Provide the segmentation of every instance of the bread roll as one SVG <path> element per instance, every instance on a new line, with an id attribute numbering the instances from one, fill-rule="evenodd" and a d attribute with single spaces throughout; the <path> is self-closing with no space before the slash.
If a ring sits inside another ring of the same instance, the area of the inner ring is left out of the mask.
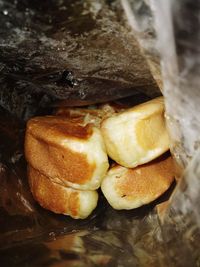
<path id="1" fill-rule="evenodd" d="M 113 103 L 106 103 L 108 104 L 104 104 L 93 106 L 89 106 L 88 108 L 82 107 L 73 107 L 75 108 L 67 107 L 61 107 L 57 109 L 56 114 L 57 115 L 72 119 L 78 123 L 83 123 L 81 124 L 85 125 L 89 123 L 99 128 L 102 121 L 103 120 L 125 109 L 124 105 L 121 105 Z"/>
<path id="2" fill-rule="evenodd" d="M 161 195 L 169 188 L 172 183 L 174 179 L 174 168 L 173 161 L 171 157 L 161 157 L 147 164 L 139 166 L 135 168 L 131 169 L 127 168 L 117 165 L 111 168 L 108 172 L 102 183 L 101 188 L 104 195 L 110 204 L 114 209 L 131 209 L 136 208 L 149 203 L 156 199 Z"/>
<path id="3" fill-rule="evenodd" d="M 51 211 L 62 214 L 69 215 L 73 218 L 78 219 L 83 219 L 89 216 L 94 209 L 96 208 L 98 199 L 98 195 L 96 191 L 84 191 L 78 190 L 63 186 L 53 182 L 47 177 L 42 174 L 30 166 L 28 168 L 28 177 L 31 190 L 34 197 L 39 203 L 42 207 Z"/>
<path id="4" fill-rule="evenodd" d="M 94 190 L 100 187 L 101 182 L 106 173 L 109 166 L 103 138 L 99 129 L 90 124 L 83 125 L 76 121 L 57 116 L 45 116 L 43 117 L 36 117 L 28 121 L 25 139 L 25 155 L 28 162 L 31 166 L 42 174 L 52 179 L 52 181 L 77 189 L 86 190 Z"/>
<path id="5" fill-rule="evenodd" d="M 132 168 L 150 161 L 161 155 L 169 149 L 169 140 L 167 131 L 165 126 L 164 113 L 164 104 L 163 97 L 159 97 L 155 99 L 139 105 L 122 112 L 114 115 L 111 117 L 104 120 L 101 125 L 101 129 L 106 146 L 107 152 L 110 157 L 119 164 L 125 167 Z"/>

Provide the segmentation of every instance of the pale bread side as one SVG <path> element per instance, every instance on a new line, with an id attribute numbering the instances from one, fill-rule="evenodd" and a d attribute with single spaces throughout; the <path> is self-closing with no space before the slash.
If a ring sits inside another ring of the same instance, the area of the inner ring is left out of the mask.
<path id="1" fill-rule="evenodd" d="M 112 116 L 104 120 L 101 125 L 101 129 L 108 155 L 119 164 L 125 167 L 132 168 L 150 161 L 160 156 L 169 149 L 169 139 L 165 124 L 164 113 L 164 105 L 163 96 L 139 105 Z"/>

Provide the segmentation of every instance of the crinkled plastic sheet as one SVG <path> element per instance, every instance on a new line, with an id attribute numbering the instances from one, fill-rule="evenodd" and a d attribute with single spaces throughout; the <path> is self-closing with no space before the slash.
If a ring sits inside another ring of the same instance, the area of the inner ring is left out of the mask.
<path id="1" fill-rule="evenodd" d="M 0 192 L 0 256 L 1 266 L 121 266 L 125 267 L 150 266 L 199 266 L 199 199 L 199 152 L 193 157 L 193 149 L 198 150 L 198 110 L 198 101 L 196 65 L 184 74 L 190 74 L 173 87 L 179 73 L 173 72 L 169 79 L 166 65 L 162 71 L 165 77 L 163 91 L 166 98 L 169 129 L 173 140 L 173 131 L 177 131 L 180 142 L 172 142 L 172 151 L 177 160 L 181 157 L 180 164 L 188 166 L 183 178 L 176 189 L 164 220 L 161 224 L 156 212 L 155 205 L 169 197 L 169 191 L 163 197 L 150 205 L 131 211 L 114 211 L 106 202 L 102 195 L 97 208 L 87 220 L 73 220 L 66 216 L 57 215 L 40 208 L 33 199 L 29 190 L 26 177 L 26 165 L 23 155 L 23 140 L 25 124 L 12 115 L 25 119 L 41 112 L 51 112 L 47 108 L 61 102 L 65 105 L 79 105 L 104 101 L 131 95 L 134 104 L 159 94 L 157 87 L 151 76 L 147 66 L 129 29 L 125 26 L 122 13 L 118 1 L 92 1 L 21 1 L 14 1 L 0 1 L 1 15 L 0 13 L 1 29 L 1 76 L 0 80 L 1 90 L 0 133 L 0 151 L 0 179 L 1 183 Z M 169 55 L 171 41 L 176 41 L 180 50 L 178 57 L 180 66 L 192 61 L 184 59 L 186 54 L 190 58 L 198 59 L 198 49 L 192 49 L 193 53 L 188 54 L 184 47 L 191 47 L 193 40 L 190 36 L 181 34 L 179 25 L 184 25 L 185 17 L 191 22 L 191 13 L 196 17 L 199 10 L 198 3 L 190 5 L 188 1 L 177 1 L 177 7 L 163 10 L 159 4 L 164 3 L 160 0 L 154 6 L 155 17 L 165 25 L 174 25 L 177 30 L 175 36 L 170 27 L 166 30 L 167 42 L 161 35 L 161 28 L 157 30 L 159 42 L 164 42 L 161 52 L 163 63 L 171 65 Z M 185 122 L 182 116 L 174 116 L 179 108 L 185 109 L 184 114 L 189 114 Z M 73 71 L 73 78 L 62 74 L 65 70 Z M 151 15 L 139 9 L 139 17 Z M 184 130 L 193 131 L 192 139 Z M 191 103 L 195 103 L 195 112 L 191 112 Z M 174 16 L 165 17 L 165 12 Z M 165 1 L 167 7 L 172 1 Z M 191 90 L 183 90 L 189 86 Z"/>
<path id="2" fill-rule="evenodd" d="M 153 210 L 156 202 L 137 210 L 122 212 L 113 210 L 101 195 L 98 207 L 87 220 L 74 220 L 67 216 L 57 215 L 41 208 L 33 199 L 28 186 L 26 174 L 26 164 L 23 154 L 25 120 L 37 114 L 50 113 L 55 105 L 81 105 L 112 100 L 132 95 L 131 99 L 124 99 L 136 104 L 161 94 L 151 75 L 147 64 L 129 27 L 125 24 L 121 7 L 117 1 L 34 1 L 0 0 L 0 21 L 1 25 L 0 48 L 0 69 L 1 73 L 0 82 L 0 103 L 2 107 L 0 111 L 0 224 L 0 266 L 7 266 L 109 266 L 149 266 L 149 261 L 154 266 L 159 266 L 163 258 L 164 250 L 157 215 Z"/>
<path id="3" fill-rule="evenodd" d="M 16 116 L 26 119 L 38 113 L 49 112 L 50 107 L 56 105 L 82 105 L 107 101 L 131 95 L 145 94 L 154 97 L 160 93 L 146 63 L 145 59 L 141 54 L 138 44 L 130 30 L 123 22 L 122 9 L 117 1 L 96 1 L 66 0 L 34 1 L 0 0 L 0 73 L 0 104 Z"/>
<path id="4" fill-rule="evenodd" d="M 199 247 L 200 237 L 200 173 L 199 169 L 200 155 L 200 104 L 200 81 L 199 77 L 200 63 L 200 35 L 199 31 L 200 25 L 199 17 L 200 11 L 200 1 L 180 0 L 174 1 L 156 0 L 122 1 L 130 23 L 136 33 L 140 43 L 147 55 L 152 53 L 152 43 L 158 50 L 158 56 L 160 53 L 162 71 L 163 83 L 162 91 L 165 98 L 167 124 L 171 139 L 171 151 L 179 167 L 179 175 L 182 176 L 170 200 L 164 217 L 162 216 L 162 222 L 161 227 L 167 250 L 169 254 L 170 266 L 199 266 L 200 262 L 200 251 Z M 152 71 L 156 78 L 156 72 Z M 149 64 L 152 65 L 150 57 Z"/>

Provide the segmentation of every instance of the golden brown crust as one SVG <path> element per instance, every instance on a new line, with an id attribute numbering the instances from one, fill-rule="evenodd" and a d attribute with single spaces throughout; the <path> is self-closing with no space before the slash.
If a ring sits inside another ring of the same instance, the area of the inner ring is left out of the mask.
<path id="1" fill-rule="evenodd" d="M 65 180 L 66 181 L 74 183 L 83 184 L 87 182 L 90 178 L 95 168 L 95 164 L 89 163 L 85 154 L 81 153 L 75 152 L 66 147 L 59 146 L 57 143 L 52 144 L 45 140 L 37 139 L 27 132 L 26 136 L 25 149 L 25 154 L 28 162 L 35 168 L 45 175 L 51 178 L 54 178 L 56 182 L 59 182 L 65 184 Z"/>
<path id="2" fill-rule="evenodd" d="M 135 168 L 131 169 L 126 168 L 119 165 L 116 165 L 109 170 L 102 183 L 101 188 L 104 195 L 112 207 L 116 209 L 133 209 L 149 203 L 155 200 L 160 196 L 166 191 L 168 190 L 174 179 L 174 174 L 175 174 L 173 161 L 171 157 L 166 154 L 161 157 L 155 160 L 144 165 L 139 166 Z"/>
<path id="3" fill-rule="evenodd" d="M 43 175 L 40 172 L 29 166 L 28 169 L 28 177 L 31 190 L 34 197 L 39 203 L 43 208 L 50 210 L 56 213 L 69 214 L 73 217 L 77 217 L 79 212 L 80 206 L 78 194 L 80 193 L 76 190 L 69 189 L 69 191 L 64 187 L 53 182 Z"/>
<path id="4" fill-rule="evenodd" d="M 28 177 L 31 190 L 32 194 L 36 201 L 38 201 L 40 205 L 44 208 L 54 212 L 63 214 L 68 215 L 76 219 L 83 219 L 89 216 L 94 209 L 96 208 L 98 199 L 98 193 L 95 191 L 89 191 L 91 190 L 86 191 L 74 189 L 56 183 L 30 166 L 28 164 Z"/>
<path id="5" fill-rule="evenodd" d="M 139 166 L 133 169 L 127 169 L 127 170 L 122 177 L 120 177 L 115 185 L 115 190 L 120 196 L 130 200 L 135 198 L 136 195 L 138 199 L 139 198 L 143 198 L 147 195 L 151 198 L 155 199 L 167 190 L 173 181 L 174 179 L 174 168 L 173 161 L 171 157 L 165 158 L 162 157 L 144 165 Z"/>
<path id="6" fill-rule="evenodd" d="M 45 117 L 38 117 L 29 121 L 27 125 L 25 140 L 25 153 L 26 159 L 31 166 L 56 182 L 62 185 L 70 186 L 77 189 L 88 190 L 94 190 L 100 187 L 101 181 L 107 171 L 109 164 L 102 136 L 100 130 L 91 125 L 80 125 L 77 123 L 62 117 L 49 116 Z M 80 127 L 82 132 L 80 135 Z M 82 134 L 84 131 L 86 134 Z"/>
<path id="7" fill-rule="evenodd" d="M 25 155 L 28 162 L 36 169 L 46 176 L 47 176 L 64 185 L 69 182 L 82 185 L 90 181 L 96 167 L 95 161 L 89 161 L 87 155 L 87 151 L 74 151 L 68 144 L 75 138 L 77 142 L 84 143 L 91 135 L 92 129 L 89 125 L 81 126 L 76 123 L 67 120 L 63 118 L 52 116 L 48 116 L 46 117 L 37 117 L 28 121 L 25 139 Z"/>
<path id="8" fill-rule="evenodd" d="M 85 139 L 87 140 L 92 134 L 92 129 L 91 125 L 84 125 L 84 126 L 80 124 L 75 121 L 69 119 L 67 120 L 64 118 L 57 116 L 46 116 L 42 117 L 36 117 L 30 120 L 29 121 L 27 125 L 27 130 L 31 132 L 33 136 L 37 138 L 44 139 L 48 139 L 50 143 L 56 139 L 66 137 L 66 136 L 72 138 Z"/>

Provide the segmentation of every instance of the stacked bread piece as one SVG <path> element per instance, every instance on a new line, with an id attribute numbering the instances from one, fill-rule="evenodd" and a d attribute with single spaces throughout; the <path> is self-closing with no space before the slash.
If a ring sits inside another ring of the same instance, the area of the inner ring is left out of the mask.
<path id="1" fill-rule="evenodd" d="M 98 195 L 96 191 L 100 186 L 101 182 L 109 167 L 108 160 L 103 139 L 100 130 L 91 124 L 84 125 L 82 120 L 77 121 L 69 118 L 68 119 L 57 116 L 46 116 L 44 117 L 37 117 L 32 119 L 28 122 L 25 140 L 25 153 L 28 164 L 28 176 L 31 190 L 35 199 L 45 208 L 53 211 L 57 213 L 61 213 L 69 215 L 74 218 L 86 218 L 97 205 Z"/>
<path id="2" fill-rule="evenodd" d="M 139 105 L 106 119 L 102 122 L 101 129 L 108 154 L 117 164 L 110 168 L 102 183 L 101 188 L 104 195 L 112 207 L 116 209 L 133 209 L 149 203 L 156 199 L 168 189 L 174 179 L 174 168 L 172 158 L 166 155 L 162 157 L 159 157 L 169 149 L 169 139 L 165 124 L 164 115 L 164 103 L 163 96 Z"/>
<path id="3" fill-rule="evenodd" d="M 163 98 L 160 97 L 140 105 L 126 109 L 107 104 L 96 108 L 60 108 L 55 116 L 36 117 L 30 120 L 27 125 L 25 144 L 25 153 L 28 164 L 28 176 L 31 190 L 35 199 L 45 208 L 57 213 L 67 214 L 74 218 L 86 218 L 97 205 L 98 197 L 97 190 L 100 186 L 104 195 L 112 207 L 116 209 L 132 209 L 148 203 L 156 199 L 169 188 L 174 178 L 173 160 L 169 156 L 159 157 L 169 149 L 169 141 L 164 118 L 164 107 Z M 109 170 L 108 155 L 115 163 Z"/>

